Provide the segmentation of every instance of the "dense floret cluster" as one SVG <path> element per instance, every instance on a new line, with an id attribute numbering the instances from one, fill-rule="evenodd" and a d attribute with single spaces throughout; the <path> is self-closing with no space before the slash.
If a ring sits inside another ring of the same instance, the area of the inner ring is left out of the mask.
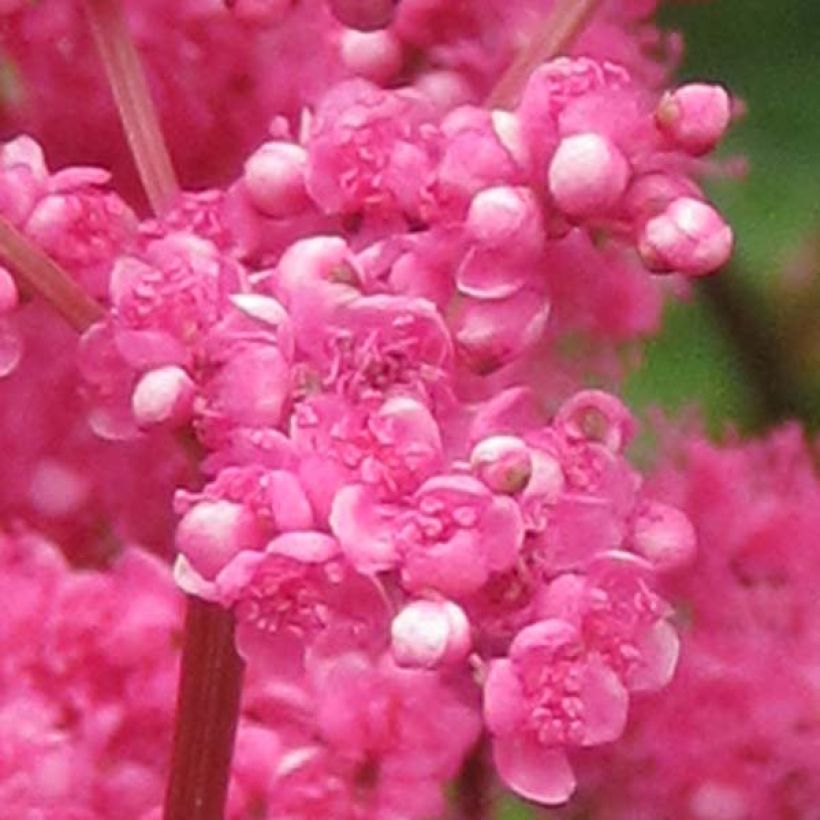
<path id="1" fill-rule="evenodd" d="M 579 17 L 574 3 L 417 0 L 198 0 L 127 3 L 127 23 L 141 52 L 185 192 L 162 171 L 137 83 L 114 0 L 2 4 L 4 130 L 21 131 L 0 146 L 0 397 L 3 584 L 13 602 L 0 723 L 0 792 L 19 817 L 156 817 L 168 761 L 155 747 L 170 735 L 180 612 L 170 578 L 189 596 L 230 613 L 247 675 L 228 809 L 235 818 L 429 818 L 446 814 L 444 787 L 489 747 L 497 774 L 514 792 L 545 804 L 564 803 L 576 787 L 570 757 L 623 735 L 634 694 L 664 688 L 674 673 L 680 643 L 662 587 L 695 553 L 695 532 L 681 500 L 649 488 L 624 455 L 636 427 L 628 409 L 609 391 L 583 388 L 586 375 L 612 380 L 622 363 L 621 345 L 656 329 L 663 290 L 659 273 L 698 278 L 719 269 L 732 253 L 732 232 L 696 184 L 704 160 L 731 122 L 733 101 L 721 87 L 700 83 L 665 89 L 677 44 L 651 23 L 655 2 L 611 0 Z M 145 216 L 89 32 L 113 44 L 106 66 L 155 213 Z M 46 313 L 38 294 L 59 307 L 74 298 L 79 339 Z"/>

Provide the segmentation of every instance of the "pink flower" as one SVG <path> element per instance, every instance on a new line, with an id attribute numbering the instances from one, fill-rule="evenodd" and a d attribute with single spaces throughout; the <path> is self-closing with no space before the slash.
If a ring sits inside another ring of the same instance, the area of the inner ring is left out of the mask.
<path id="1" fill-rule="evenodd" d="M 433 151 L 437 137 L 428 108 L 420 97 L 408 91 L 384 91 L 362 80 L 340 84 L 325 96 L 317 109 L 307 148 L 309 156 L 307 178 L 308 192 L 325 213 L 375 212 L 387 215 L 392 213 L 413 217 L 418 214 L 422 199 L 421 195 L 433 172 Z"/>
<path id="2" fill-rule="evenodd" d="M 564 803 L 572 793 L 575 782 L 564 751 L 567 746 L 591 746 L 614 740 L 623 733 L 627 709 L 627 693 L 617 676 L 596 653 L 585 650 L 581 636 L 576 628 L 562 619 L 554 618 L 532 624 L 519 633 L 510 645 L 509 657 L 491 662 L 484 692 L 484 717 L 494 738 L 493 755 L 499 774 L 513 790 L 525 797 L 549 804 Z"/>
<path id="3" fill-rule="evenodd" d="M 336 496 L 331 515 L 331 526 L 350 561 L 362 572 L 376 572 L 397 567 L 401 569 L 402 583 L 410 591 L 432 590 L 457 598 L 481 588 L 491 573 L 508 569 L 516 560 L 523 538 L 523 526 L 517 505 L 507 497 L 493 495 L 483 484 L 468 476 L 444 475 L 429 479 L 403 504 L 379 503 L 368 488 L 355 485 L 343 488 Z"/>

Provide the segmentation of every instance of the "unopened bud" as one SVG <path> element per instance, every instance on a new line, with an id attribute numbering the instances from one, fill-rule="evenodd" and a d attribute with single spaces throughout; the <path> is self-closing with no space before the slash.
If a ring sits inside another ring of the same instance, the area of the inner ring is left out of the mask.
<path id="1" fill-rule="evenodd" d="M 698 83 L 693 83 L 666 93 L 661 99 L 656 112 L 656 121 L 660 129 L 683 150 L 693 155 L 701 155 L 711 150 L 724 134 L 731 121 L 731 101 L 727 92 L 721 86 Z"/>
<path id="2" fill-rule="evenodd" d="M 300 212 L 308 205 L 309 201 L 305 186 L 305 171 L 307 163 L 307 153 L 301 146 L 287 142 L 271 141 L 261 146 L 246 162 L 244 168 L 244 181 L 246 190 L 253 205 L 266 215 L 273 217 L 284 217 Z"/>
<path id="3" fill-rule="evenodd" d="M 509 186 L 497 186 L 482 190 L 472 198 L 466 220 L 466 230 L 477 241 L 488 247 L 506 249 L 515 253 L 537 252 L 543 244 L 543 233 L 538 205 L 532 192 L 527 189 Z"/>
<path id="4" fill-rule="evenodd" d="M 430 669 L 446 664 L 457 663 L 465 659 L 471 648 L 470 624 L 462 608 L 449 601 L 431 601 L 421 600 L 409 604 L 395 617 L 391 625 L 391 648 L 394 659 L 399 666 Z"/>
<path id="5" fill-rule="evenodd" d="M 344 63 L 351 73 L 378 84 L 390 81 L 401 69 L 403 58 L 401 44 L 398 38 L 390 31 L 363 32 L 351 29 L 344 32 L 341 41 L 341 55 Z"/>
<path id="6" fill-rule="evenodd" d="M 644 262 L 650 270 L 660 273 L 677 272 L 693 276 L 700 276 L 714 272 L 728 261 L 733 248 L 733 233 L 716 210 L 706 203 L 694 198 L 682 197 L 675 200 L 660 214 L 647 222 L 639 239 L 638 248 Z"/>
<path id="7" fill-rule="evenodd" d="M 504 435 L 495 435 L 480 441 L 473 449 L 470 460 L 473 471 L 489 488 L 496 492 L 508 494 L 518 493 L 525 488 L 531 477 L 533 465 L 530 451 L 524 441 L 514 436 Z"/>
<path id="8" fill-rule="evenodd" d="M 189 420 L 196 391 L 195 384 L 187 373 L 180 367 L 171 365 L 154 369 L 144 374 L 137 384 L 132 395 L 132 410 L 135 420 L 140 427 L 150 427 L 160 425 L 178 427 Z"/>
<path id="9" fill-rule="evenodd" d="M 631 439 L 634 433 L 634 421 L 629 411 L 623 403 L 611 394 L 598 390 L 585 390 L 577 393 L 565 402 L 558 411 L 555 418 L 555 425 L 569 440 L 583 440 L 599 442 L 615 453 L 621 452 Z"/>
<path id="10" fill-rule="evenodd" d="M 188 561 L 195 571 L 208 580 L 213 580 L 234 555 L 243 550 L 258 549 L 261 545 L 261 537 L 254 515 L 243 506 L 226 500 L 200 502 L 192 507 L 179 523 L 176 534 L 176 545 L 178 550 Z"/>
<path id="11" fill-rule="evenodd" d="M 589 132 L 566 137 L 559 144 L 550 164 L 548 175 L 549 190 L 557 206 L 563 213 L 573 217 L 586 217 L 604 214 L 612 209 L 624 193 L 630 176 L 630 167 L 625 157 L 609 139 L 597 133 Z"/>

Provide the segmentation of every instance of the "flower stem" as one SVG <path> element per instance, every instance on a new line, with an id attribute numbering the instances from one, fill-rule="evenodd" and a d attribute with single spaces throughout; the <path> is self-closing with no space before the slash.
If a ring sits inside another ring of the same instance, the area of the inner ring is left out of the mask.
<path id="1" fill-rule="evenodd" d="M 487 758 L 488 749 L 485 737 L 481 737 L 463 764 L 457 783 L 457 820 L 488 820 L 491 815 L 492 796 L 490 792 L 492 784 Z"/>
<path id="2" fill-rule="evenodd" d="M 530 43 L 518 56 L 508 68 L 494 87 L 486 101 L 487 108 L 510 108 L 514 106 L 529 76 L 539 64 L 565 53 L 582 31 L 600 3 L 600 0 L 556 0 L 555 6 L 534 35 Z"/>
<path id="3" fill-rule="evenodd" d="M 83 0 L 92 33 L 107 75 L 129 145 L 148 199 L 154 212 L 159 213 L 172 203 L 178 192 L 178 185 L 169 153 L 150 94 L 142 64 L 127 26 L 120 0 Z"/>
<path id="4" fill-rule="evenodd" d="M 737 360 L 757 401 L 755 426 L 764 430 L 794 417 L 811 426 L 814 419 L 811 404 L 800 388 L 805 381 L 795 369 L 789 358 L 789 347 L 782 331 L 767 305 L 762 304 L 740 284 L 745 279 L 735 268 L 728 268 L 716 276 L 708 277 L 698 282 L 698 294 L 717 319 L 720 330 L 735 349 Z"/>
<path id="5" fill-rule="evenodd" d="M 244 666 L 234 647 L 234 620 L 231 613 L 217 605 L 189 596 L 187 603 L 184 640 L 171 767 L 166 795 L 164 820 L 223 820 L 231 762 L 238 717 Z"/>
<path id="6" fill-rule="evenodd" d="M 76 330 L 81 333 L 104 316 L 104 308 L 93 299 L 53 260 L 6 219 L 0 215 L 0 256 L 28 289 L 43 299 L 53 308 Z"/>

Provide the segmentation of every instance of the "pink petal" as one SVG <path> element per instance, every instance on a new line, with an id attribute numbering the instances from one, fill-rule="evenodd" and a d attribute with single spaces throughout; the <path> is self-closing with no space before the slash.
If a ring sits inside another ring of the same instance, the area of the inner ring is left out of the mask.
<path id="1" fill-rule="evenodd" d="M 583 702 L 585 731 L 583 745 L 592 746 L 616 740 L 623 734 L 626 722 L 628 707 L 628 694 L 617 675 L 600 660 L 595 657 L 588 662 L 585 671 L 580 696 Z"/>
<path id="2" fill-rule="evenodd" d="M 519 679 L 512 662 L 506 658 L 491 662 L 484 688 L 484 703 L 483 708 L 485 721 L 489 730 L 495 735 L 509 735 L 518 729 L 526 716 L 527 709 Z"/>
<path id="3" fill-rule="evenodd" d="M 558 805 L 569 799 L 575 789 L 576 781 L 566 756 L 562 750 L 544 748 L 528 736 L 522 737 L 509 737 L 495 740 L 493 750 L 494 761 L 499 775 L 513 791 L 525 798 L 549 805 Z"/>
<path id="4" fill-rule="evenodd" d="M 639 667 L 628 677 L 627 684 L 630 691 L 655 691 L 667 685 L 674 675 L 680 648 L 680 640 L 677 633 L 671 624 L 666 621 L 659 621 L 643 635 L 637 646 L 641 655 Z"/>
<path id="5" fill-rule="evenodd" d="M 387 520 L 387 511 L 380 510 L 380 505 L 375 501 L 368 488 L 358 485 L 343 487 L 335 496 L 330 515 L 330 525 L 334 534 L 338 539 L 346 556 L 357 570 L 364 573 L 372 573 L 392 568 L 398 558 Z"/>

